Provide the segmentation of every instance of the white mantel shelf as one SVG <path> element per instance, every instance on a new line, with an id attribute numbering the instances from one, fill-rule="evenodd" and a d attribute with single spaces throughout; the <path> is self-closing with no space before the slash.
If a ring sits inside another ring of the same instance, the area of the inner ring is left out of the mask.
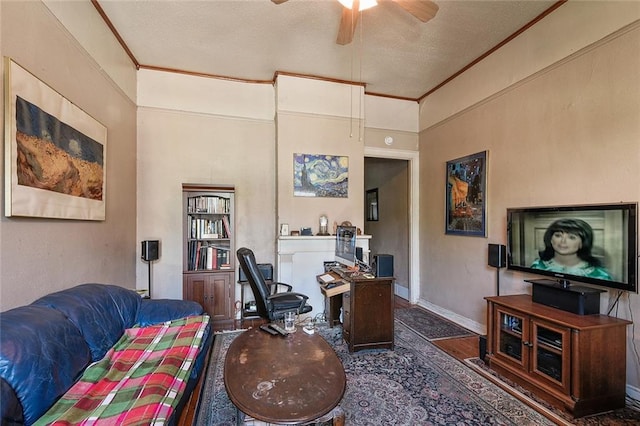
<path id="1" fill-rule="evenodd" d="M 331 235 L 324 235 L 302 236 L 279 236 L 278 240 L 329 240 L 334 242 L 336 238 L 335 234 Z M 370 235 L 357 235 L 356 238 L 357 240 L 362 239 L 370 239 L 373 237 Z"/>
<path id="2" fill-rule="evenodd" d="M 313 308 L 310 315 L 315 316 L 324 311 L 324 297 L 316 280 L 316 276 L 324 273 L 324 261 L 334 261 L 336 235 L 316 235 L 314 236 L 279 236 L 277 244 L 278 252 L 277 263 L 277 281 L 293 285 L 293 291 L 308 295 L 308 302 Z M 356 247 L 361 247 L 363 252 L 363 261 L 368 264 L 369 252 L 369 242 L 372 235 L 356 235 Z"/>

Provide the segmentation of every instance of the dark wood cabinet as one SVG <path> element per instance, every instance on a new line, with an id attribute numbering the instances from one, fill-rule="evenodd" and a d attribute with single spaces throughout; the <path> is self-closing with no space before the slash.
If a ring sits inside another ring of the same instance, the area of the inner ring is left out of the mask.
<path id="1" fill-rule="evenodd" d="M 343 337 L 351 352 L 364 349 L 383 348 L 393 349 L 394 343 L 394 313 L 393 278 L 359 279 L 349 279 L 350 291 L 342 293 L 343 319 Z"/>
<path id="2" fill-rule="evenodd" d="M 214 330 L 235 329 L 235 308 L 234 299 L 235 295 L 234 206 L 234 187 L 193 184 L 183 184 L 184 237 L 183 280 L 183 299 L 199 302 L 211 318 Z"/>
<path id="3" fill-rule="evenodd" d="M 491 368 L 504 374 L 548 400 L 562 406 L 577 417 L 623 407 L 625 402 L 626 362 L 626 326 L 632 322 L 603 315 L 579 315 L 532 302 L 530 295 L 487 297 L 488 309 L 488 333 L 487 337 L 488 357 Z"/>
<path id="4" fill-rule="evenodd" d="M 197 273 L 185 274 L 183 282 L 183 299 L 196 301 L 202 305 L 204 309 L 211 318 L 215 330 L 233 329 L 234 321 L 234 306 L 232 298 L 233 296 L 233 273 L 225 272 L 216 272 L 214 273 Z"/>

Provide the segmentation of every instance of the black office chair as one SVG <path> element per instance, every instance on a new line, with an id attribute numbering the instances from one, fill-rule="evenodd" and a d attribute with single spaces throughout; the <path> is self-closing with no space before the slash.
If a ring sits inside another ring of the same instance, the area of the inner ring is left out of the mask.
<path id="1" fill-rule="evenodd" d="M 291 291 L 293 286 L 287 284 L 275 282 L 267 284 L 258 267 L 253 251 L 244 247 L 237 250 L 237 256 L 242 270 L 246 276 L 254 295 L 258 315 L 270 321 L 280 320 L 284 317 L 284 313 L 290 311 L 294 311 L 298 314 L 303 314 L 311 311 L 312 307 L 306 303 L 308 296 Z M 278 292 L 278 288 L 282 286 L 286 288 L 286 292 Z"/>

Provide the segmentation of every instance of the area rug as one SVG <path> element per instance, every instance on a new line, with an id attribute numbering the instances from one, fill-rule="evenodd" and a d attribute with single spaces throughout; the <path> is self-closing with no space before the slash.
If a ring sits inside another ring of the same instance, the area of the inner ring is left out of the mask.
<path id="1" fill-rule="evenodd" d="M 396 319 L 422 336 L 429 341 L 452 338 L 456 337 L 473 336 L 474 333 L 438 315 L 419 307 L 406 308 L 396 309 L 394 313 Z"/>
<path id="2" fill-rule="evenodd" d="M 343 364 L 347 378 L 347 387 L 340 407 L 346 413 L 346 425 L 552 425 L 549 420 L 464 364 L 450 356 L 400 321 L 395 321 L 395 350 L 366 350 L 350 354 L 342 338 L 342 327 L 321 327 L 318 331 L 334 349 Z M 230 344 L 239 333 L 225 333 L 216 336 L 197 414 L 196 425 L 236 425 L 237 411 L 226 395 L 223 379 L 223 367 L 225 355 Z"/>
<path id="3" fill-rule="evenodd" d="M 529 400 L 528 404 L 535 408 L 552 420 L 557 424 L 587 426 L 605 425 L 610 426 L 619 425 L 623 426 L 640 425 L 640 410 L 637 406 L 638 402 L 628 398 L 625 408 L 615 410 L 600 414 L 575 419 L 568 413 L 555 407 L 528 390 L 491 369 L 487 364 L 475 356 L 464 361 L 483 375 L 514 394 Z"/>

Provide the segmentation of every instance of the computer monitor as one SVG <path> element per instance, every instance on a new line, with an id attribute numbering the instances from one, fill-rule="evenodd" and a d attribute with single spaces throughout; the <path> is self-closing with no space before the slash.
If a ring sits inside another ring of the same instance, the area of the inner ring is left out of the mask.
<path id="1" fill-rule="evenodd" d="M 336 233 L 335 256 L 335 261 L 347 266 L 352 267 L 356 266 L 356 236 L 357 234 L 355 226 L 345 226 L 341 225 L 337 227 Z"/>

